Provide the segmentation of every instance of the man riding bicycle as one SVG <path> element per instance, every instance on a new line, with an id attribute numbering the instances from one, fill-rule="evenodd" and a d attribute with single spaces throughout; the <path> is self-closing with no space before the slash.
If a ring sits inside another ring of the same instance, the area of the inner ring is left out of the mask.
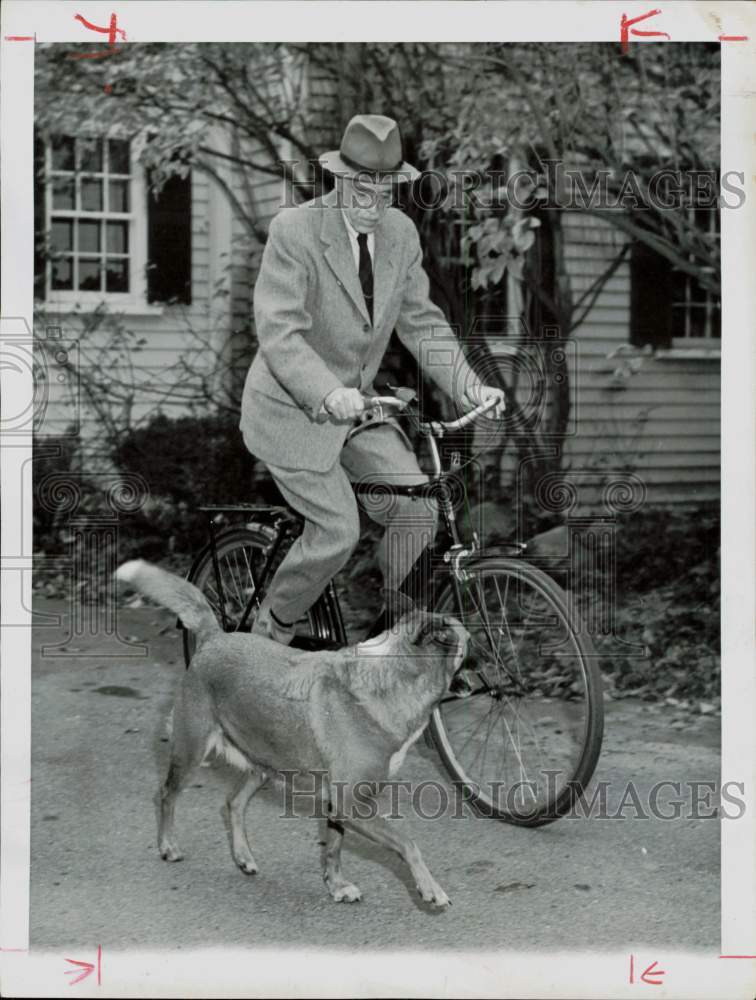
<path id="1" fill-rule="evenodd" d="M 404 160 L 397 122 L 380 115 L 357 115 L 346 126 L 340 149 L 320 156 L 321 165 L 335 176 L 335 190 L 296 208 L 286 208 L 272 220 L 254 293 L 254 310 L 259 349 L 247 375 L 242 400 L 240 425 L 247 448 L 266 464 L 285 501 L 304 518 L 304 529 L 281 562 L 252 629 L 286 644 L 292 641 L 295 623 L 307 612 L 331 579 L 346 564 L 359 539 L 359 514 L 350 481 L 376 479 L 409 485 L 428 481 L 406 439 L 396 426 L 386 423 L 346 440 L 349 431 L 363 411 L 393 330 L 419 361 L 423 344 L 441 333 L 443 346 L 454 345 L 454 357 L 430 368 L 430 374 L 447 394 L 466 409 L 496 399 L 490 414 L 498 417 L 504 410 L 503 390 L 483 384 L 469 367 L 440 309 L 431 302 L 418 234 L 410 218 L 391 206 L 393 183 L 413 181 L 419 172 Z M 437 527 L 433 503 L 395 496 L 389 505 L 366 505 L 368 515 L 386 528 L 377 553 L 386 591 L 396 591 Z"/>

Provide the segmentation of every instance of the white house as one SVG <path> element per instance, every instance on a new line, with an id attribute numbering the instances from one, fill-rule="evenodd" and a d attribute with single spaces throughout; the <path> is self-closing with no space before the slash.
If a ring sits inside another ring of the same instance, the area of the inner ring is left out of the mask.
<path id="1" fill-rule="evenodd" d="M 138 161 L 139 140 L 115 137 L 90 141 L 69 135 L 37 146 L 47 182 L 38 184 L 35 211 L 37 234 L 46 236 L 54 258 L 38 259 L 36 337 L 76 348 L 83 375 L 96 362 L 134 382 L 133 421 L 145 420 L 158 409 L 176 414 L 201 398 L 201 374 L 217 380 L 219 358 L 230 371 L 243 374 L 254 339 L 251 293 L 262 243 L 251 240 L 224 187 L 243 203 L 253 197 L 258 217 L 270 220 L 282 202 L 280 182 L 262 176 L 250 187 L 248 176 L 228 164 L 220 181 L 195 168 L 169 181 L 157 197 L 149 193 L 148 179 Z M 569 346 L 571 418 L 565 453 L 569 470 L 631 469 L 645 482 L 651 503 L 689 503 L 716 499 L 719 491 L 720 441 L 719 302 L 635 245 L 600 291 Z M 618 230 L 577 210 L 563 213 L 567 263 L 575 295 L 588 288 L 625 239 Z M 49 402 L 40 435 L 65 434 L 75 416 L 80 417 L 82 437 L 96 442 L 100 418 L 84 399 L 71 403 L 71 380 L 57 382 L 54 353 L 47 349 Z M 111 323 L 102 319 L 103 308 L 131 337 L 115 350 Z M 547 253 L 548 232 L 541 227 L 542 252 Z M 106 342 L 111 345 L 107 354 L 95 360 Z"/>

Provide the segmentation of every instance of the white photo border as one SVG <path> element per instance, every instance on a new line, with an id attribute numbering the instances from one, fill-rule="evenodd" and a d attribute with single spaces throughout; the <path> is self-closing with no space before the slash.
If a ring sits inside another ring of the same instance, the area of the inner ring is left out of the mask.
<path id="1" fill-rule="evenodd" d="M 2 339 L 24 336 L 32 328 L 34 42 L 92 42 L 74 15 L 105 25 L 114 11 L 131 41 L 444 41 L 477 40 L 567 42 L 618 41 L 621 16 L 635 17 L 655 8 L 648 2 L 435 2 L 345 2 L 236 0 L 173 2 L 61 0 L 6 0 L 2 10 Z M 745 205 L 722 213 L 723 332 L 722 337 L 722 765 L 721 782 L 743 781 L 747 808 L 739 822 L 722 824 L 722 956 L 756 955 L 756 693 L 754 619 L 756 604 L 756 341 L 754 337 L 756 253 L 756 153 L 752 136 L 756 112 L 756 11 L 749 3 L 664 2 L 652 26 L 670 33 L 672 42 L 631 40 L 632 45 L 716 40 L 720 35 L 749 36 L 747 41 L 722 41 L 722 170 L 744 173 Z M 76 986 L 80 996 L 247 996 L 269 996 L 630 996 L 635 988 L 627 983 L 627 954 L 590 953 L 581 954 L 395 953 L 358 954 L 281 951 L 122 952 L 110 954 L 107 983 Z M 30 491 L 20 489 L 21 468 L 31 456 L 31 438 L 15 437 L 2 443 L 2 823 L 0 955 L 3 994 L 19 996 L 60 995 L 60 955 L 29 953 L 30 679 L 30 628 L 4 626 L 30 624 L 31 542 Z M 665 953 L 664 997 L 753 997 L 756 981 L 756 960 L 719 957 L 719 943 L 712 942 L 712 955 Z M 3 415 L 20 412 L 32 396 L 31 371 L 27 376 L 3 377 Z"/>

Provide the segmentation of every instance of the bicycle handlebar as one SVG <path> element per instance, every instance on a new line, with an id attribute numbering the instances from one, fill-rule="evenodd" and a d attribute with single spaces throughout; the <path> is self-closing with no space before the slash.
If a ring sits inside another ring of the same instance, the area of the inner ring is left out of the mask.
<path id="1" fill-rule="evenodd" d="M 420 434 L 440 437 L 447 433 L 459 430 L 467 426 L 484 413 L 496 406 L 497 400 L 493 399 L 480 405 L 453 421 L 419 421 Z M 399 412 L 407 409 L 411 401 L 392 396 L 364 396 L 365 412 L 361 422 L 369 422 L 374 419 L 371 415 L 372 411 L 386 406 L 394 408 Z"/>
<path id="2" fill-rule="evenodd" d="M 459 430 L 467 426 L 480 416 L 497 405 L 497 400 L 493 399 L 480 405 L 453 421 L 439 421 L 421 422 L 420 427 L 421 433 L 437 436 L 441 436 L 445 433 Z"/>
<path id="3" fill-rule="evenodd" d="M 383 405 L 393 406 L 400 410 L 406 409 L 410 401 L 401 399 L 395 396 L 364 396 L 363 399 L 366 410 L 375 409 Z"/>

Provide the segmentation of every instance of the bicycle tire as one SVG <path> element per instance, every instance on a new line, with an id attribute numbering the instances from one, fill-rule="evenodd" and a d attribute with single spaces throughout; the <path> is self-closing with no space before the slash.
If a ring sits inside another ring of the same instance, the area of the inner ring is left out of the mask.
<path id="1" fill-rule="evenodd" d="M 517 825 L 534 827 L 555 821 L 581 799 L 598 763 L 603 735 L 603 701 L 601 677 L 594 645 L 558 584 L 542 570 L 514 559 L 489 555 L 464 566 L 470 577 L 462 586 L 479 597 L 460 610 L 452 578 L 448 576 L 435 595 L 433 611 L 460 614 L 471 635 L 470 648 L 448 696 L 433 710 L 430 727 L 431 737 L 450 776 L 461 785 L 465 797 L 476 813 Z M 557 769 L 547 765 L 557 763 L 557 757 L 534 769 L 524 764 L 524 748 L 515 744 L 522 730 L 540 758 L 547 740 L 556 748 L 572 748 L 567 762 Z M 504 589 L 501 618 L 494 629 L 490 613 L 480 611 L 485 601 L 486 579 L 494 579 L 499 600 Z M 482 722 L 476 716 L 492 715 L 496 702 L 501 720 L 488 719 L 482 759 L 478 765 L 481 737 L 476 735 Z M 499 741 L 494 767 L 502 772 L 489 779 L 486 767 L 489 739 Z M 514 807 L 517 788 L 525 799 L 525 787 L 533 798 L 529 809 Z M 465 743 L 462 729 L 467 715 L 475 726 Z M 552 639 L 548 649 L 535 633 L 541 627 L 543 640 Z M 470 764 L 467 748 L 471 743 L 476 755 Z M 541 600 L 541 610 L 533 612 L 535 595 Z M 574 667 L 576 678 L 568 683 L 570 666 Z M 561 654 L 554 652 L 567 642 L 569 648 Z M 511 764 L 515 763 L 517 781 L 512 780 Z M 559 626 L 563 640 L 557 641 Z"/>
<path id="2" fill-rule="evenodd" d="M 256 565 L 257 571 L 262 569 L 264 558 L 275 536 L 261 525 L 250 524 L 244 527 L 233 527 L 220 532 L 216 539 L 216 554 L 222 576 L 226 606 L 227 631 L 236 631 L 247 601 L 254 589 L 251 573 L 244 574 L 250 552 L 259 554 Z M 336 615 L 330 596 L 327 591 L 312 607 L 299 627 L 314 637 L 342 645 L 345 641 L 339 627 L 340 617 Z M 222 622 L 211 547 L 209 543 L 198 557 L 187 579 L 199 589 L 209 601 L 220 623 Z M 196 644 L 192 633 L 184 629 L 183 644 L 185 664 L 189 666 Z M 233 587 L 226 591 L 224 568 L 231 565 L 232 559 L 238 571 Z M 253 619 L 253 614 L 244 629 L 248 631 Z"/>

